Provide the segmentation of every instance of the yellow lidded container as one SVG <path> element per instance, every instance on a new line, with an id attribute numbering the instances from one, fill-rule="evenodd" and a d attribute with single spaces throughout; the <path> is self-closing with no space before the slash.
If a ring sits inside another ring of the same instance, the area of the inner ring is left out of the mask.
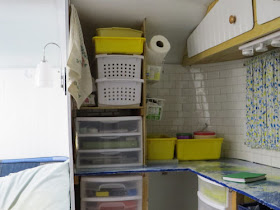
<path id="1" fill-rule="evenodd" d="M 113 27 L 109 28 L 100 28 L 96 29 L 97 33 L 98 36 L 107 37 L 142 37 L 143 32 L 138 30 L 136 30 L 129 28 L 116 27 Z"/>
<path id="2" fill-rule="evenodd" d="M 119 54 L 132 54 L 139 55 L 143 53 L 145 38 L 127 37 L 103 37 L 97 36 L 92 38 L 92 40 L 95 45 L 95 50 L 96 54 L 114 54 L 112 53 Z"/>
<path id="3" fill-rule="evenodd" d="M 215 159 L 219 159 L 221 154 L 221 148 L 223 140 L 223 138 L 214 138 L 212 139 L 187 139 L 177 140 L 177 144 L 176 148 L 177 154 L 177 159 L 180 160 L 204 160 Z"/>
<path id="4" fill-rule="evenodd" d="M 177 139 L 175 138 L 171 138 L 167 136 L 163 135 L 159 135 L 161 136 L 148 136 L 147 140 L 148 148 L 148 160 L 169 160 L 174 158 L 174 154 L 176 141 Z"/>

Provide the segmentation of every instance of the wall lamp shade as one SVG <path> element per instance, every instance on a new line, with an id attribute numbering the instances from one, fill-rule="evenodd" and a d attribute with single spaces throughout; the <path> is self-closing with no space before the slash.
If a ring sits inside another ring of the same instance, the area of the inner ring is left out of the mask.
<path id="1" fill-rule="evenodd" d="M 50 66 L 47 61 L 41 61 L 37 66 L 35 74 L 35 85 L 38 87 L 46 88 L 51 87 L 55 86 L 54 85 L 53 69 Z"/>
<path id="2" fill-rule="evenodd" d="M 48 45 L 54 45 L 58 47 L 60 50 L 60 46 L 58 44 L 51 42 L 49 43 L 48 43 L 44 46 L 43 57 L 42 61 L 37 65 L 36 70 L 34 77 L 35 81 L 35 86 L 38 87 L 47 88 L 54 87 L 55 83 L 55 82 L 58 78 L 58 75 L 54 74 L 56 73 L 55 71 L 49 64 L 46 60 L 45 57 L 45 50 Z M 65 84 L 64 83 L 64 77 L 62 69 L 62 56 L 61 59 L 61 66 L 59 71 L 57 72 L 60 73 L 61 87 L 62 88 L 64 88 Z"/>

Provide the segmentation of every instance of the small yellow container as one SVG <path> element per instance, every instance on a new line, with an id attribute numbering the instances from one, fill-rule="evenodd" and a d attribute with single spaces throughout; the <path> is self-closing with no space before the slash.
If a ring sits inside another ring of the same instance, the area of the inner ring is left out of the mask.
<path id="1" fill-rule="evenodd" d="M 142 37 L 143 32 L 138 30 L 136 30 L 129 28 L 115 27 L 111 27 L 113 28 L 100 28 L 96 29 L 97 33 L 98 36 L 107 37 Z"/>
<path id="2" fill-rule="evenodd" d="M 177 139 L 175 138 L 171 138 L 167 136 L 161 135 L 162 136 L 157 136 L 149 137 L 149 135 L 147 139 L 148 147 L 148 159 L 151 160 L 169 160 L 174 158 L 175 144 Z"/>
<path id="3" fill-rule="evenodd" d="M 101 192 L 96 192 L 96 197 L 109 197 L 109 192 L 108 191 L 105 191 Z"/>
<path id="4" fill-rule="evenodd" d="M 125 37 L 93 37 L 93 39 L 92 39 L 95 44 L 95 50 L 96 54 L 114 54 L 112 53 L 119 54 L 132 54 L 139 55 L 143 53 L 143 49 L 145 40 L 145 38 Z"/>
<path id="5" fill-rule="evenodd" d="M 177 140 L 177 150 L 176 148 L 177 154 L 177 159 L 180 160 L 202 160 L 219 159 L 221 154 L 221 145 L 222 147 L 223 138 L 215 138 L 213 139 L 193 139 L 181 140 Z"/>

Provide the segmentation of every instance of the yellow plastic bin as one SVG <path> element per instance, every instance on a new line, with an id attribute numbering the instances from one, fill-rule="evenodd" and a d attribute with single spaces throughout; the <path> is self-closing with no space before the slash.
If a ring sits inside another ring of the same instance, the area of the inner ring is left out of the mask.
<path id="1" fill-rule="evenodd" d="M 125 37 L 103 37 L 97 36 L 92 39 L 95 44 L 95 50 L 96 54 L 114 54 L 112 53 L 119 54 L 132 54 L 139 55 L 143 53 L 143 49 L 145 40 L 145 38 Z"/>
<path id="2" fill-rule="evenodd" d="M 176 145 L 177 151 L 177 159 L 180 160 L 204 160 L 219 159 L 221 154 L 221 148 L 223 140 L 223 138 L 216 138 L 212 139 L 195 139 L 177 140 L 177 147 Z"/>
<path id="3" fill-rule="evenodd" d="M 98 36 L 107 37 L 142 37 L 143 32 L 138 30 L 136 30 L 129 28 L 115 27 L 111 27 L 113 28 L 98 28 L 96 31 Z"/>
<path id="4" fill-rule="evenodd" d="M 174 158 L 175 144 L 177 139 L 175 138 L 171 138 L 167 136 L 163 135 L 159 136 L 148 136 L 147 140 L 148 152 L 148 160 L 169 160 Z"/>

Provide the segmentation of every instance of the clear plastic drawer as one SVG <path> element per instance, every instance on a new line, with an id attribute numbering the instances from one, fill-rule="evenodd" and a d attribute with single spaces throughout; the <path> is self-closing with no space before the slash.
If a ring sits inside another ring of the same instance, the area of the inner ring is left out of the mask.
<path id="1" fill-rule="evenodd" d="M 141 200 L 136 200 L 118 201 L 101 201 L 97 202 L 85 201 L 82 200 L 81 205 L 81 210 L 142 210 L 142 207 Z"/>
<path id="2" fill-rule="evenodd" d="M 111 198 L 120 197 L 128 199 L 134 198 L 134 199 L 138 196 L 142 197 L 142 176 L 126 176 L 122 177 L 82 177 L 81 182 L 81 198 Z"/>
<path id="3" fill-rule="evenodd" d="M 76 130 L 79 136 L 90 136 L 100 134 L 124 133 L 141 133 L 142 131 L 142 118 L 139 116 L 134 116 L 132 117 L 85 117 L 77 118 L 76 123 Z"/>
<path id="4" fill-rule="evenodd" d="M 219 205 L 217 203 L 211 202 L 213 201 L 206 199 L 208 198 L 204 196 L 201 192 L 197 192 L 198 198 L 198 210 L 226 210 L 227 208 L 225 206 Z"/>
<path id="5" fill-rule="evenodd" d="M 227 206 L 228 204 L 228 189 L 225 187 L 221 185 L 207 179 L 201 176 L 198 176 L 198 189 L 200 193 L 201 193 L 210 200 L 219 204 L 220 205 Z"/>
<path id="6" fill-rule="evenodd" d="M 99 150 L 95 152 L 86 152 L 78 151 L 77 156 L 77 168 L 93 168 L 114 167 L 121 167 L 134 166 L 138 166 L 142 165 L 142 150 L 140 149 L 120 149 L 116 150 L 110 150 L 112 151 L 104 150 L 105 151 Z"/>
<path id="7" fill-rule="evenodd" d="M 89 150 L 108 149 L 112 149 L 131 148 L 141 148 L 142 142 L 142 136 L 141 134 L 137 135 L 131 135 L 121 134 L 121 135 L 101 136 L 80 137 L 78 137 L 78 150 Z"/>

